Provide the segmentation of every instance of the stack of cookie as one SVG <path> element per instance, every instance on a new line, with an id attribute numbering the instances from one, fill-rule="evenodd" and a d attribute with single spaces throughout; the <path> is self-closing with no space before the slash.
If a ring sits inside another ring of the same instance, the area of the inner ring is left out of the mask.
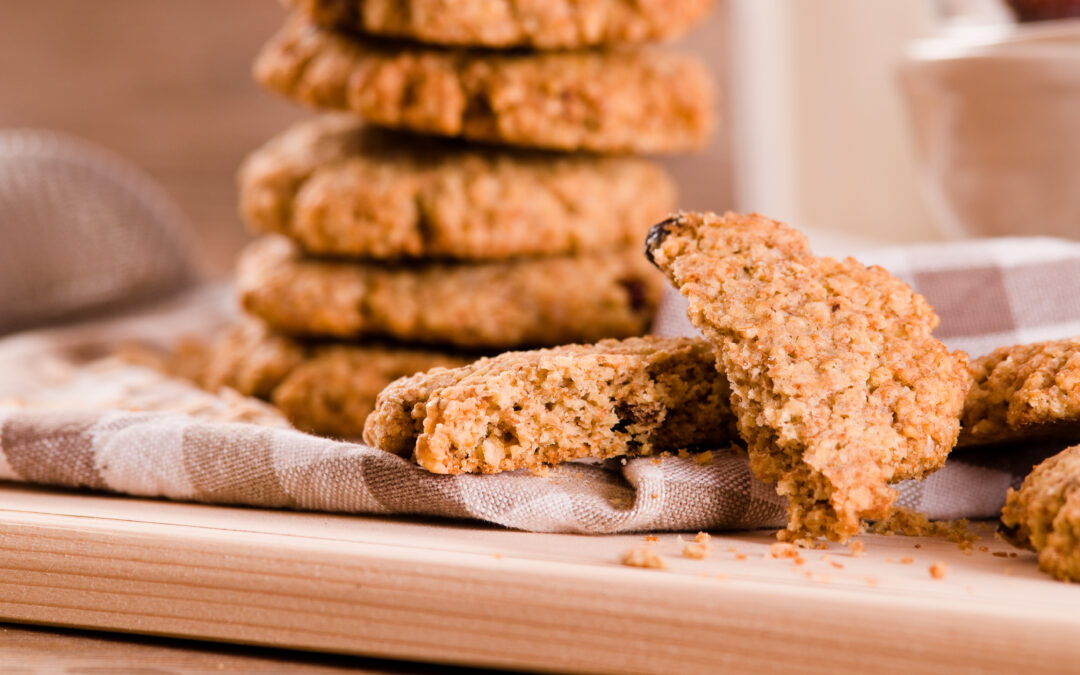
<path id="1" fill-rule="evenodd" d="M 637 44 L 677 35 L 705 14 L 712 0 L 648 2 L 455 3 L 444 0 L 290 0 L 296 12 L 258 56 L 255 78 L 270 90 L 331 112 L 297 125 L 253 154 L 240 172 L 241 210 L 250 227 L 265 235 L 242 253 L 238 274 L 239 297 L 252 322 L 237 326 L 219 344 L 206 377 L 211 388 L 224 385 L 274 401 L 301 428 L 330 435 L 358 437 L 379 389 L 396 378 L 439 365 L 456 366 L 487 353 L 641 335 L 649 326 L 664 282 L 640 252 L 646 230 L 676 207 L 674 184 L 661 168 L 631 154 L 679 152 L 703 146 L 713 126 L 713 88 L 706 68 L 689 57 Z"/>

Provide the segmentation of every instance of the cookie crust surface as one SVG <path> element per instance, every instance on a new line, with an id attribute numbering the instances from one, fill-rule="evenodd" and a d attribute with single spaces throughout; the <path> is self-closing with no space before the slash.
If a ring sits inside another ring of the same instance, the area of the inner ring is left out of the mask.
<path id="1" fill-rule="evenodd" d="M 437 369 L 397 381 L 382 392 L 365 428 L 365 441 L 395 454 L 412 455 L 421 466 L 437 474 L 490 473 L 547 465 L 575 459 L 646 455 L 697 446 L 724 447 L 734 436 L 727 381 L 716 370 L 711 348 L 701 339 L 648 337 L 523 352 L 509 352 L 456 369 Z"/>
<path id="2" fill-rule="evenodd" d="M 841 542 L 859 532 L 862 520 L 888 517 L 897 494 L 888 483 L 922 476 L 940 467 L 956 441 L 962 404 L 968 381 L 964 353 L 951 353 L 930 334 L 938 319 L 924 299 L 880 267 L 865 267 L 856 261 L 813 257 L 804 236 L 792 228 L 759 215 L 682 213 L 652 228 L 646 252 L 689 301 L 689 317 L 715 346 L 721 369 L 729 376 L 740 433 L 747 442 L 754 473 L 789 498 L 789 523 L 781 538 L 794 539 L 822 536 Z"/>
<path id="3" fill-rule="evenodd" d="M 287 235 L 309 253 L 375 259 L 427 258 L 495 260 L 519 256 L 575 254 L 637 244 L 651 225 L 672 210 L 675 202 L 675 185 L 659 165 L 633 158 L 568 157 L 549 153 L 467 149 L 460 144 L 376 130 L 344 116 L 327 115 L 298 124 L 249 156 L 239 176 L 241 211 L 253 230 Z"/>
<path id="4" fill-rule="evenodd" d="M 594 256 L 542 258 L 470 265 L 428 264 L 405 267 L 305 259 L 288 239 L 271 236 L 256 241 L 242 252 L 238 265 L 237 286 L 243 308 L 285 334 L 345 339 L 376 337 L 470 349 L 493 349 L 560 344 L 639 335 L 647 331 L 660 297 L 663 280 L 636 249 L 626 249 Z"/>
<path id="5" fill-rule="evenodd" d="M 438 367 L 458 367 L 471 361 L 472 357 L 404 347 L 371 345 L 309 344 L 276 334 L 260 322 L 249 319 L 231 326 L 215 341 L 201 384 L 211 392 L 227 387 L 246 395 L 268 400 L 284 414 L 296 428 L 312 433 L 342 438 L 361 438 L 366 417 L 374 408 L 376 397 L 383 388 L 399 378 Z"/>
<path id="6" fill-rule="evenodd" d="M 682 34 L 705 15 L 712 5 L 712 0 L 513 0 L 336 0 L 289 0 L 289 4 L 319 24 L 328 27 L 444 45 L 560 49 L 627 44 L 670 39 Z"/>
<path id="7" fill-rule="evenodd" d="M 1060 437 L 1080 439 L 1080 337 L 1021 345 L 1003 347 L 972 361 L 970 369 L 973 382 L 965 400 L 960 445 L 977 445 L 998 443 L 1023 438 L 1051 438 Z"/>
<path id="8" fill-rule="evenodd" d="M 1038 552 L 1039 569 L 1060 580 L 1080 581 L 1080 446 L 1072 446 L 1038 464 L 1026 478 L 1018 491 L 1010 489 L 1002 512 L 1000 534 L 1008 541 L 1016 546 Z"/>
<path id="9" fill-rule="evenodd" d="M 422 133 L 465 138 L 469 140 L 571 151 L 669 153 L 699 149 L 706 143 L 714 126 L 714 82 L 704 65 L 689 56 L 652 49 L 502 55 L 456 50 L 409 48 L 335 33 L 294 18 L 263 49 L 255 62 L 255 78 L 267 89 L 319 108 L 352 111 L 371 123 Z"/>

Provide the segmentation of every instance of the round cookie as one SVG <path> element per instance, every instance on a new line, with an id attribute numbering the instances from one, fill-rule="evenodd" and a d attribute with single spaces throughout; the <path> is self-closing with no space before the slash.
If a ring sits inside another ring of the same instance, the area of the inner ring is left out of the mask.
<path id="1" fill-rule="evenodd" d="M 595 46 L 607 46 L 669 39 L 678 36 L 704 17 L 712 5 L 711 0 L 306 0 L 288 0 L 291 5 L 317 23 L 327 27 L 435 44 L 500 48 L 519 47 L 546 49 L 568 49 Z"/>
<path id="2" fill-rule="evenodd" d="M 693 57 L 656 49 L 508 54 L 428 48 L 407 48 L 332 32 L 294 17 L 263 49 L 255 62 L 255 77 L 267 89 L 319 108 L 352 111 L 371 123 L 418 132 L 488 142 L 568 151 L 670 153 L 699 149 L 706 143 L 714 126 L 714 83 L 706 67 Z"/>
<path id="3" fill-rule="evenodd" d="M 241 212 L 255 231 L 285 234 L 311 254 L 390 260 L 404 258 L 439 258 L 465 260 L 496 260 L 519 256 L 564 255 L 636 245 L 651 225 L 674 209 L 676 192 L 672 180 L 654 163 L 634 158 L 607 158 L 474 148 L 457 142 L 408 135 L 372 128 L 345 116 L 326 115 L 298 124 L 250 155 L 239 176 Z"/>
<path id="4" fill-rule="evenodd" d="M 431 263 L 397 267 L 384 265 L 304 259 L 289 240 L 271 235 L 251 244 L 239 257 L 237 285 L 243 307 L 283 333 L 344 339 L 375 337 L 469 349 L 497 349 L 594 341 L 607 337 L 627 337 L 644 333 L 649 327 L 664 282 L 635 247 L 592 256 L 539 258 L 509 262 L 462 265 Z"/>
<path id="5" fill-rule="evenodd" d="M 1059 580 L 1080 581 L 1080 444 L 1066 449 L 1036 466 L 1026 478 L 1018 491 L 1010 489 L 1002 513 L 999 534 L 1013 545 L 1038 552 L 1039 568 Z"/>
<path id="6" fill-rule="evenodd" d="M 972 381 L 965 401 L 959 445 L 969 446 L 999 443 L 1022 438 L 1051 438 L 1080 439 L 1080 337 L 1003 347 L 973 361 L 969 368 Z"/>
<path id="7" fill-rule="evenodd" d="M 405 347 L 371 345 L 309 344 L 273 333 L 261 322 L 249 320 L 230 327 L 215 341 L 200 384 L 213 392 L 225 387 L 272 402 L 296 428 L 312 433 L 343 438 L 360 438 L 366 417 L 373 410 L 378 393 L 394 380 L 440 366 L 455 367 L 467 364 L 471 357 Z"/>

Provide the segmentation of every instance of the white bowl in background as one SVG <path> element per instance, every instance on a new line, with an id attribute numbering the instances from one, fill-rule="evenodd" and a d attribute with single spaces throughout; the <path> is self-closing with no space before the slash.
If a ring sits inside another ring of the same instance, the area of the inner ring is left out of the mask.
<path id="1" fill-rule="evenodd" d="M 908 105 L 923 185 L 932 212 L 942 228 L 952 236 L 1052 235 L 1080 239 L 1080 19 L 1039 24 L 971 30 L 914 43 L 900 72 L 900 84 Z"/>

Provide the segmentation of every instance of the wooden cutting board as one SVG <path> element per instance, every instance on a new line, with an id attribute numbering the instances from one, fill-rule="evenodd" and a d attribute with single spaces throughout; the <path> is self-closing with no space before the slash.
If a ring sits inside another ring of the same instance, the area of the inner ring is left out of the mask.
<path id="1" fill-rule="evenodd" d="M 401 659 L 555 671 L 661 673 L 770 671 L 796 668 L 803 672 L 960 672 L 986 670 L 1074 671 L 1080 662 L 1080 587 L 1053 581 L 1037 572 L 1034 557 L 993 539 L 988 526 L 974 552 L 967 556 L 947 540 L 862 535 L 866 555 L 854 558 L 845 546 L 801 553 L 804 563 L 769 556 L 770 532 L 713 534 L 712 555 L 701 561 L 680 555 L 692 535 L 662 534 L 652 546 L 667 564 L 663 570 L 620 565 L 621 554 L 644 541 L 641 535 L 595 537 L 514 532 L 469 523 L 346 516 L 210 506 L 68 492 L 0 483 L 0 616 L 2 620 L 358 654 Z M 929 567 L 944 562 L 945 577 L 933 579 Z"/>

